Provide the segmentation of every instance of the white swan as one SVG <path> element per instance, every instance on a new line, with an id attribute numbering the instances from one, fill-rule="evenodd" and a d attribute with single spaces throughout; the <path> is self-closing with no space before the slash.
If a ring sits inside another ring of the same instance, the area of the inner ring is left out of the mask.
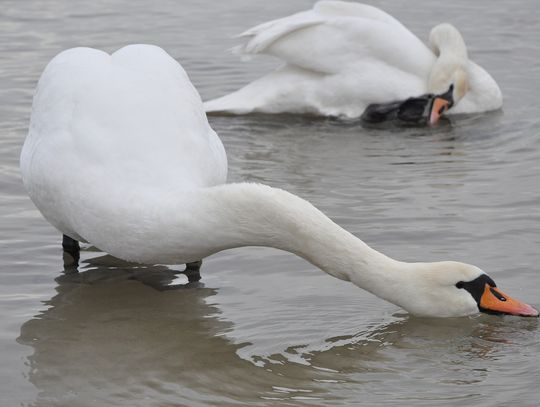
<path id="1" fill-rule="evenodd" d="M 207 121 L 200 98 L 181 66 L 160 48 L 146 45 L 131 45 L 110 55 L 94 49 L 78 48 L 62 52 L 49 63 L 41 77 L 35 94 L 29 132 L 21 154 L 21 170 L 25 186 L 31 198 L 48 221 L 60 231 L 74 239 L 86 241 L 119 258 L 144 263 L 189 263 L 226 249 L 247 245 L 268 246 L 288 251 L 302 257 L 334 277 L 349 281 L 415 314 L 446 317 L 473 314 L 480 310 L 533 316 L 539 313 L 531 307 L 509 298 L 496 289 L 492 280 L 477 267 L 456 262 L 406 263 L 392 259 L 376 251 L 336 224 L 305 200 L 282 190 L 263 185 L 247 183 L 225 184 L 227 168 L 226 156 L 221 142 Z"/>
<path id="2" fill-rule="evenodd" d="M 465 43 L 457 30 L 447 23 L 435 26 L 430 35 L 431 50 L 397 20 L 377 8 L 362 4 L 337 1 L 319 1 L 312 9 L 256 26 L 240 35 L 247 41 L 235 49 L 243 54 L 268 54 L 283 60 L 285 64 L 273 72 L 230 94 L 204 103 L 206 112 L 226 112 L 234 114 L 245 114 L 255 112 L 313 114 L 327 116 L 359 117 L 370 104 L 392 102 L 422 95 L 427 93 L 450 96 L 442 99 L 431 108 L 431 122 L 435 122 L 440 114 L 451 107 L 451 113 L 475 113 L 498 109 L 502 106 L 502 94 L 496 82 L 484 69 L 468 59 Z"/>

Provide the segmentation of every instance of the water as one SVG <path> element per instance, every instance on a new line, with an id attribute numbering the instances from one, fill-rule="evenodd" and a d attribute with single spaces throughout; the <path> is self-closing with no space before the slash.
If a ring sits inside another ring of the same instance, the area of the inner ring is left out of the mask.
<path id="1" fill-rule="evenodd" d="M 224 51 L 237 43 L 230 36 L 258 23 L 310 7 L 311 1 L 258 2 L 241 0 L 223 2 L 177 1 L 27 1 L 3 0 L 0 15 L 1 47 L 0 160 L 0 397 L 4 406 L 276 406 L 387 406 L 540 405 L 540 331 L 537 320 L 486 316 L 441 320 L 418 319 L 351 285 L 332 278 L 292 255 L 271 249 L 247 248 L 222 253 L 205 260 L 201 288 L 181 288 L 185 281 L 173 273 L 181 266 L 142 267 L 121 262 L 91 249 L 83 252 L 79 274 L 64 275 L 59 234 L 43 220 L 22 189 L 17 160 L 27 128 L 33 89 L 44 66 L 58 51 L 81 44 L 112 51 L 130 42 L 156 43 L 180 60 L 205 100 L 235 89 L 277 66 L 270 57 L 244 62 Z M 475 264 L 487 271 L 505 291 L 533 305 L 539 306 L 540 182 L 540 118 L 538 114 L 540 18 L 535 1 L 417 2 L 384 0 L 377 3 L 425 39 L 432 25 L 448 20 L 462 29 L 472 58 L 491 71 L 505 93 L 503 112 L 453 119 L 436 128 L 366 129 L 354 122 L 288 117 L 213 117 L 210 122 L 222 138 L 229 154 L 230 181 L 249 180 L 284 188 L 313 202 L 341 225 L 388 255 L 405 260 L 457 259 Z"/>

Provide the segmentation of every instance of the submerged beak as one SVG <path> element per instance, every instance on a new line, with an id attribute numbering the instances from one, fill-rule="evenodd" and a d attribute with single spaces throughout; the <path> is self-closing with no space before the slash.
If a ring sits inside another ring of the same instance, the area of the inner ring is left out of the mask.
<path id="1" fill-rule="evenodd" d="M 438 96 L 433 99 L 430 115 L 430 124 L 435 125 L 439 120 L 441 115 L 450 108 L 450 102 L 447 100 L 439 96 Z"/>
<path id="2" fill-rule="evenodd" d="M 539 313 L 536 309 L 529 305 L 514 299 L 508 296 L 496 287 L 490 286 L 489 284 L 485 284 L 485 288 L 480 300 L 479 307 L 482 312 L 497 314 L 505 314 L 528 317 L 538 317 Z"/>

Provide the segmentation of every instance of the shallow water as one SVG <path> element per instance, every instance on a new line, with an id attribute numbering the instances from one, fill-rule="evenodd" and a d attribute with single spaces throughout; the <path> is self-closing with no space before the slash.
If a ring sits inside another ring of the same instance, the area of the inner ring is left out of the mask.
<path id="1" fill-rule="evenodd" d="M 145 267 L 124 263 L 91 249 L 84 251 L 78 274 L 64 274 L 59 234 L 45 222 L 24 193 L 18 170 L 18 157 L 28 124 L 33 88 L 45 64 L 58 52 L 71 46 L 86 45 L 112 51 L 130 42 L 158 43 L 182 63 L 205 100 L 226 93 L 277 66 L 269 57 L 242 62 L 225 51 L 236 43 L 231 36 L 255 24 L 310 7 L 311 1 L 264 2 L 240 0 L 222 2 L 162 1 L 153 5 L 145 1 L 3 1 L 1 14 L 0 111 L 0 398 L 4 406 L 226 406 L 247 405 L 262 406 L 395 405 L 448 406 L 540 405 L 540 331 L 537 319 L 486 316 L 440 320 L 415 318 L 353 286 L 330 277 L 294 256 L 271 249 L 247 248 L 222 253 L 205 260 L 202 285 L 183 288 L 184 280 L 173 273 L 183 266 Z M 385 0 L 377 3 L 425 39 L 433 24 L 450 20 L 462 30 L 473 58 L 491 72 L 502 88 L 506 102 L 502 112 L 451 119 L 436 128 L 404 128 L 365 129 L 355 122 L 293 117 L 212 117 L 209 121 L 222 138 L 229 155 L 230 181 L 249 180 L 284 188 L 313 202 L 337 222 L 379 250 L 402 260 L 456 259 L 475 264 L 487 271 L 504 290 L 534 305 L 539 306 L 540 182 L 539 50 L 540 18 L 535 1 L 465 1 L 445 2 Z"/>

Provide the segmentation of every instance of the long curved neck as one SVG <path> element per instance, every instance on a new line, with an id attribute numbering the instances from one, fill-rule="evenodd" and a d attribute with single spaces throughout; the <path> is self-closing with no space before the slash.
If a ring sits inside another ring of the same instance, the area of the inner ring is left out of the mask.
<path id="1" fill-rule="evenodd" d="M 291 252 L 305 259 L 331 275 L 340 279 L 351 281 L 357 285 L 387 300 L 395 301 L 386 294 L 389 280 L 397 283 L 404 278 L 402 271 L 406 263 L 398 262 L 371 248 L 362 241 L 336 224 L 307 201 L 285 191 L 258 184 L 240 183 L 202 189 L 198 193 L 191 210 L 197 222 L 193 226 L 198 230 L 190 232 L 192 236 L 202 235 L 207 254 L 230 248 L 244 246 L 267 246 Z"/>
<path id="2" fill-rule="evenodd" d="M 455 100 L 456 104 L 449 113 L 467 113 L 480 112 L 498 109 L 502 106 L 502 94 L 495 80 L 484 69 L 468 59 L 467 49 L 464 41 L 458 30 L 449 24 L 440 24 L 431 30 L 429 41 L 431 49 L 438 57 L 432 67 L 428 81 L 428 91 L 437 94 L 447 91 L 449 83 L 453 82 L 456 87 L 456 95 L 463 95 L 461 100 Z"/>
<path id="3" fill-rule="evenodd" d="M 429 40 L 430 46 L 435 54 L 440 58 L 451 57 L 466 61 L 468 58 L 467 49 L 462 36 L 456 28 L 449 24 L 441 24 L 435 27 L 434 27 L 430 34 Z"/>
<path id="4" fill-rule="evenodd" d="M 448 90 L 440 88 L 441 85 L 448 86 L 448 82 L 452 75 L 457 71 L 465 72 L 467 67 L 468 57 L 467 49 L 464 41 L 458 30 L 450 24 L 440 24 L 431 31 L 429 39 L 429 43 L 432 50 L 438 57 L 433 66 L 428 81 L 428 89 L 435 93 Z"/>

